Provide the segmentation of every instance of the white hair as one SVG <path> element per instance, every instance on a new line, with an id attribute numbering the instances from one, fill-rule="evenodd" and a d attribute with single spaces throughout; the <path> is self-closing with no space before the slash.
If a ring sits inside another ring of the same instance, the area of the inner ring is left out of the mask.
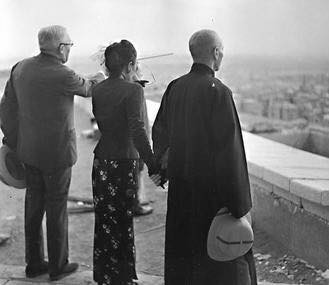
<path id="1" fill-rule="evenodd" d="M 54 25 L 42 28 L 41 28 L 38 34 L 38 36 L 39 46 L 41 51 L 45 51 L 55 49 L 57 48 L 64 37 L 67 33 L 67 31 L 65 27 L 58 25 Z"/>
<path id="2" fill-rule="evenodd" d="M 208 59 L 211 53 L 213 48 L 218 47 L 222 49 L 223 49 L 223 45 L 222 41 L 216 32 L 212 30 L 204 29 L 196 32 L 192 35 L 189 41 L 189 49 L 193 59 L 195 60 Z"/>

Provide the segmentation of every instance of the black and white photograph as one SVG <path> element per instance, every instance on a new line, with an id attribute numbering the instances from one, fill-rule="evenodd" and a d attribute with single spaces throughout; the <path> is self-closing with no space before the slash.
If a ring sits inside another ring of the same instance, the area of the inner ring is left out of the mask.
<path id="1" fill-rule="evenodd" d="M 85 0 L 0 0 L 0 285 L 62 284 L 69 285 L 329 285 L 329 1 L 325 0 Z"/>

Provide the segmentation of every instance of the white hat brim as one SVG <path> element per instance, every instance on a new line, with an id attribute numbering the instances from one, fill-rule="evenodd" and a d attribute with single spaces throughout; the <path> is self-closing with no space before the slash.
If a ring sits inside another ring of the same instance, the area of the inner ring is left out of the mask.
<path id="1" fill-rule="evenodd" d="M 224 214 L 226 215 L 216 216 L 212 222 L 208 233 L 207 244 L 207 249 L 209 257 L 217 261 L 230 261 L 242 256 L 249 251 L 252 246 L 252 243 L 249 243 L 241 245 L 239 243 L 239 250 L 235 252 L 235 251 L 226 252 L 220 248 L 217 238 L 218 234 L 218 229 L 223 227 L 222 223 L 225 218 L 231 219 L 231 217 L 233 222 L 235 218 L 228 216 L 224 216 L 230 214 Z M 253 239 L 253 232 L 251 227 L 249 223 L 245 217 L 240 218 L 245 219 L 244 223 L 247 222 L 249 227 L 248 228 L 249 233 L 252 241 Z"/>
<path id="2" fill-rule="evenodd" d="M 8 154 L 12 152 L 12 151 L 8 146 L 4 145 L 0 147 L 0 180 L 6 184 L 6 185 L 14 187 L 18 189 L 22 189 L 26 188 L 26 183 L 25 178 L 23 179 L 17 179 L 11 175 L 11 174 L 8 170 L 6 163 L 6 158 Z"/>

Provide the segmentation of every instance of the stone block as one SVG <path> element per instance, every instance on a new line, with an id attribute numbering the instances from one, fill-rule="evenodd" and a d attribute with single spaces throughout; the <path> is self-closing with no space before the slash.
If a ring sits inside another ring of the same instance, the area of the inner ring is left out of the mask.
<path id="1" fill-rule="evenodd" d="M 270 166 L 264 167 L 264 172 L 263 179 L 273 184 L 289 191 L 290 191 L 290 181 L 294 179 L 299 179 L 320 180 L 329 180 L 329 169 L 322 168 L 320 169 L 315 169 L 310 166 L 306 168 L 300 167 L 286 167 L 283 165 L 281 166 Z"/>
<path id="2" fill-rule="evenodd" d="M 296 189 L 296 191 L 302 191 L 305 196 L 304 198 L 311 201 L 320 203 L 320 204 L 325 206 L 329 206 L 329 180 L 325 179 L 325 180 L 321 179 L 311 180 L 305 179 L 307 180 L 295 180 L 294 182 Z M 309 199 L 313 197 L 312 196 L 313 195 L 317 195 L 316 199 Z"/>
<path id="3" fill-rule="evenodd" d="M 252 191 L 260 191 L 264 192 L 269 193 L 269 194 L 273 192 L 273 184 L 270 183 L 264 180 L 259 177 L 252 174 L 253 175 L 249 175 L 250 185 L 252 189 L 255 189 Z"/>
<path id="4" fill-rule="evenodd" d="M 314 202 L 304 199 L 301 200 L 301 201 L 304 211 L 308 212 L 322 219 L 328 223 L 329 223 L 329 206 L 324 206 Z"/>
<path id="5" fill-rule="evenodd" d="M 291 202 L 296 205 L 300 207 L 301 205 L 301 198 L 297 195 L 279 187 L 274 185 L 273 188 L 273 193 L 278 196 Z"/>
<path id="6" fill-rule="evenodd" d="M 253 162 L 248 161 L 248 172 L 256 177 L 261 178 L 263 178 L 264 171 L 264 167 Z"/>
<path id="7" fill-rule="evenodd" d="M 290 181 L 289 176 L 285 175 L 287 174 L 283 172 L 280 172 L 279 167 L 275 169 L 265 168 L 264 171 L 263 179 L 268 182 L 281 188 L 287 190 L 285 191 L 289 191 Z"/>
<path id="8" fill-rule="evenodd" d="M 329 168 L 315 168 L 312 164 L 312 160 L 310 160 L 307 167 L 302 166 L 296 167 L 287 168 L 283 166 L 279 169 L 280 173 L 284 174 L 285 175 L 292 179 L 312 179 L 317 180 L 315 179 L 322 180 L 329 180 Z"/>
<path id="9" fill-rule="evenodd" d="M 290 191 L 300 197 L 305 199 L 316 203 L 326 205 L 329 201 L 325 198 L 328 198 L 329 188 L 329 180 L 321 180 L 295 179 L 291 181 Z M 321 198 L 324 197 L 324 200 Z"/>

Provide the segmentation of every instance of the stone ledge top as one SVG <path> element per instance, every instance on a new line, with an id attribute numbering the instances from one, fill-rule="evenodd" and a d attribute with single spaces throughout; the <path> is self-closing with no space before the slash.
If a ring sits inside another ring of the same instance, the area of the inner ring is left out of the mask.
<path id="1" fill-rule="evenodd" d="M 325 206 L 329 206 L 329 159 L 325 157 L 294 148 L 247 132 L 243 132 L 243 136 L 248 164 L 249 173 L 281 188 L 299 197 Z"/>

